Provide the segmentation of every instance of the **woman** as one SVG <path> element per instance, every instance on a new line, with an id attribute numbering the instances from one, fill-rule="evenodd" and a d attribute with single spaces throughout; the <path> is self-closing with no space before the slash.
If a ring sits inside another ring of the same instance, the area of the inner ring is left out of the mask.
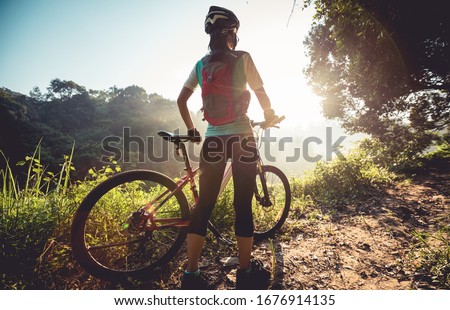
<path id="1" fill-rule="evenodd" d="M 246 114 L 250 94 L 245 90 L 247 83 L 254 92 L 264 112 L 265 119 L 269 121 L 276 117 L 259 75 L 249 54 L 235 51 L 239 21 L 233 12 L 224 8 L 211 6 L 205 21 L 205 32 L 210 35 L 209 53 L 196 64 L 180 93 L 177 101 L 180 113 L 190 135 L 199 135 L 194 125 L 186 103 L 198 85 L 202 87 L 203 109 L 204 115 L 209 124 L 206 131 L 201 153 L 199 185 L 200 187 L 199 200 L 191 215 L 187 238 L 188 265 L 182 281 L 181 289 L 207 289 L 208 283 L 204 276 L 200 273 L 198 265 L 205 238 L 208 220 L 216 202 L 226 162 L 230 157 L 233 163 L 235 230 L 238 245 L 239 263 L 236 285 L 236 289 L 256 289 L 267 288 L 271 275 L 258 261 L 250 261 L 253 242 L 253 221 L 251 205 L 256 178 L 256 151 L 250 121 Z M 220 84 L 219 79 L 225 81 Z M 231 83 L 231 87 L 225 83 Z"/>

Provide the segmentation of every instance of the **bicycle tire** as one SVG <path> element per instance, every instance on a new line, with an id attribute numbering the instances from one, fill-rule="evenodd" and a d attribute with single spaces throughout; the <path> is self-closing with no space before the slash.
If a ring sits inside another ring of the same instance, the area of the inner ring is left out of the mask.
<path id="1" fill-rule="evenodd" d="M 288 215 L 291 202 L 291 191 L 288 179 L 282 171 L 276 167 L 268 165 L 263 165 L 261 170 L 257 175 L 255 194 L 253 200 L 252 205 L 254 221 L 254 239 L 257 241 L 271 237 L 282 227 Z M 269 200 L 264 194 L 262 187 L 262 182 L 266 183 L 270 200 L 270 205 L 267 205 Z"/>
<path id="2" fill-rule="evenodd" d="M 104 181 L 94 188 L 84 199 L 75 213 L 71 229 L 71 243 L 74 256 L 81 266 L 90 274 L 98 278 L 113 281 L 120 281 L 131 277 L 141 279 L 149 276 L 155 269 L 171 260 L 178 252 L 186 237 L 186 227 L 173 227 L 152 232 L 150 236 L 131 236 L 125 232 L 126 218 L 133 211 L 142 207 L 142 202 L 147 203 L 158 194 L 166 190 L 173 191 L 177 188 L 177 184 L 170 178 L 157 172 L 146 170 L 134 170 L 117 174 Z M 158 212 L 159 216 L 176 216 L 183 220 L 189 220 L 189 207 L 186 197 L 182 191 L 177 191 L 171 199 Z M 112 245 L 121 242 L 135 242 L 129 244 L 118 246 L 115 253 Z M 101 242 L 105 242 L 106 248 L 101 248 Z M 118 197 L 123 193 L 124 197 Z"/>

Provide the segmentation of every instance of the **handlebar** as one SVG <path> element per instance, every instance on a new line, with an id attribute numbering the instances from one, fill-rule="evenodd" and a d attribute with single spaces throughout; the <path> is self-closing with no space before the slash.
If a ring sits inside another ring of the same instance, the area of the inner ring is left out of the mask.
<path id="1" fill-rule="evenodd" d="M 178 135 L 176 134 L 165 131 L 159 131 L 158 134 L 160 136 L 164 139 L 170 142 L 173 142 L 177 144 L 184 142 L 190 141 L 191 142 L 200 143 L 202 140 L 201 136 Z M 282 117 L 277 117 L 273 119 L 269 122 L 264 121 L 262 122 L 257 122 L 251 121 L 251 126 L 254 127 L 260 126 L 259 127 L 264 130 L 270 128 L 280 128 L 276 125 L 285 119 L 285 116 L 280 116 Z"/>
<path id="2" fill-rule="evenodd" d="M 259 122 L 251 121 L 251 125 L 252 127 L 256 127 L 258 126 L 262 129 L 264 130 L 270 128 L 280 128 L 277 125 L 285 119 L 285 116 L 281 116 L 275 118 L 269 122 L 263 121 L 264 122 Z"/>

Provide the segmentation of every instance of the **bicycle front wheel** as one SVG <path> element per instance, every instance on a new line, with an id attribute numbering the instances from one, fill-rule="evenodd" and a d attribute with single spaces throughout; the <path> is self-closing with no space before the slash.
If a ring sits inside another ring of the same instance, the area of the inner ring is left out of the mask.
<path id="1" fill-rule="evenodd" d="M 281 228 L 287 217 L 289 212 L 291 201 L 291 192 L 289 183 L 287 178 L 281 170 L 273 166 L 267 165 L 263 165 L 261 170 L 257 175 L 255 193 L 252 204 L 254 225 L 255 226 L 254 235 L 255 240 L 261 240 L 273 236 L 275 232 Z"/>
<path id="2" fill-rule="evenodd" d="M 148 276 L 157 267 L 173 258 L 185 240 L 186 234 L 186 224 L 189 218 L 189 209 L 187 200 L 182 191 L 172 192 L 177 188 L 177 184 L 165 175 L 153 171 L 143 170 L 135 170 L 117 174 L 103 182 L 93 189 L 82 202 L 75 215 L 72 225 L 71 237 L 73 254 L 82 267 L 93 276 L 108 280 L 116 281 L 126 279 L 127 277 L 140 278 Z M 145 214 L 140 211 L 147 210 Z"/>

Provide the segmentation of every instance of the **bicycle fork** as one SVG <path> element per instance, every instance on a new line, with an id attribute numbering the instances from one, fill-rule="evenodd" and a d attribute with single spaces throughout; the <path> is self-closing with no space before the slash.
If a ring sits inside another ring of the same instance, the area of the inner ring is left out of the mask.
<path id="1" fill-rule="evenodd" d="M 262 166 L 261 161 L 258 161 L 257 166 L 257 177 L 259 177 L 260 178 L 263 196 L 261 197 L 260 193 L 258 190 L 257 186 L 255 186 L 255 199 L 264 207 L 269 207 L 273 205 L 273 203 L 271 202 L 269 193 L 267 185 L 267 181 Z"/>

